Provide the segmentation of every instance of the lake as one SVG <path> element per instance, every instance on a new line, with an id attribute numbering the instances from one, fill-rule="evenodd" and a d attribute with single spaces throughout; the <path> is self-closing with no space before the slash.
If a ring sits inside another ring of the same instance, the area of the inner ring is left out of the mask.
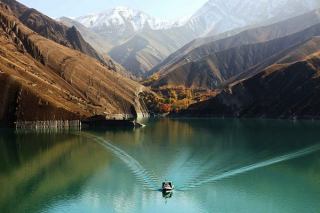
<path id="1" fill-rule="evenodd" d="M 146 121 L 147 126 L 139 129 L 121 129 L 78 131 L 24 131 L 0 130 L 0 213 L 59 213 L 63 212 L 72 213 L 128 212 L 132 213 L 201 212 L 233 213 L 238 212 L 281 212 L 285 213 L 296 212 L 320 213 L 320 122 L 307 121 L 247 120 L 219 119 L 161 119 Z M 171 180 L 175 186 L 173 193 L 164 195 L 159 189 L 163 180 Z"/>

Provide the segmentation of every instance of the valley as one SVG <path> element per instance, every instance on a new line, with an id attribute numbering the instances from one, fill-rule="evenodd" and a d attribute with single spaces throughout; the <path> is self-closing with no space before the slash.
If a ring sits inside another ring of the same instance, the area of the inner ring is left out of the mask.
<path id="1" fill-rule="evenodd" d="M 43 1 L 35 0 L 0 0 L 0 213 L 148 213 L 152 212 L 171 213 L 269 213 L 320 212 L 320 144 L 319 140 L 320 110 L 320 0 L 165 0 L 157 1 L 143 0 L 91 1 L 67 0 Z"/>
<path id="2" fill-rule="evenodd" d="M 225 18 L 228 11 L 238 4 L 232 5 L 227 1 L 210 0 L 192 16 L 178 21 L 168 21 L 155 18 L 141 11 L 125 7 L 118 7 L 104 12 L 73 18 L 64 17 L 53 19 L 14 0 L 1 0 L 1 79 L 5 88 L 1 93 L 1 126 L 11 126 L 18 121 L 83 120 L 100 117 L 107 119 L 133 119 L 137 117 L 162 116 L 265 117 L 280 118 L 317 118 L 315 97 L 317 93 L 318 62 L 320 27 L 320 6 L 316 1 L 307 0 L 303 7 L 297 2 L 290 4 L 291 9 L 284 13 L 279 12 L 283 2 L 273 4 L 268 13 L 257 18 L 255 13 L 250 19 L 246 15 L 261 6 L 251 2 L 246 10 L 238 8 L 232 17 Z M 280 95 L 274 95 L 273 91 L 281 91 L 282 87 L 289 88 Z M 274 103 L 287 98 L 291 99 L 279 106 Z M 304 93 L 297 95 L 295 88 L 302 88 Z M 302 80 L 290 76 L 301 75 Z M 305 98 L 305 92 L 314 94 Z M 277 82 L 288 82 L 287 86 Z M 266 100 L 257 97 L 268 97 Z"/>

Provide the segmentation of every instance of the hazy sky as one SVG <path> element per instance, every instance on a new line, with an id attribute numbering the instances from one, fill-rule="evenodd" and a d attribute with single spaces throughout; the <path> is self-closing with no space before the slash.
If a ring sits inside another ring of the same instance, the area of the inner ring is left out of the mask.
<path id="1" fill-rule="evenodd" d="M 175 19 L 180 17 L 185 16 L 191 15 L 204 4 L 208 0 L 17 0 L 28 6 L 36 9 L 44 13 L 49 16 L 56 18 L 63 16 L 76 17 L 90 13 L 103 11 L 117 6 L 126 6 L 144 11 L 151 15 L 159 18 L 168 19 Z"/>

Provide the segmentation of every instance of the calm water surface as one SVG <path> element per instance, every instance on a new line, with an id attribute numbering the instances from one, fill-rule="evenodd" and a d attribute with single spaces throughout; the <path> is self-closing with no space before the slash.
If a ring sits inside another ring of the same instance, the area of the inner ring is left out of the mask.
<path id="1" fill-rule="evenodd" d="M 219 213 L 250 212 L 297 212 L 320 213 L 320 122 L 263 121 L 249 120 L 187 119 L 174 120 L 164 119 L 148 122 L 145 128 L 134 130 L 115 130 L 71 132 L 18 132 L 7 130 L 0 130 L 0 213 L 31 213 L 46 212 L 50 213 L 125 212 L 141 213 L 166 212 L 215 212 Z M 162 180 L 172 180 L 176 188 L 173 194 L 164 196 L 159 190 Z"/>

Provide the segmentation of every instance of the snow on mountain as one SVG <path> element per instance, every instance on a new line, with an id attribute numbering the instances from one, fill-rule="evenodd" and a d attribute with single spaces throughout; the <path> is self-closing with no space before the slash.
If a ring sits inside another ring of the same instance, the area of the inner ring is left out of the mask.
<path id="1" fill-rule="evenodd" d="M 260 23 L 269 19 L 276 18 L 286 18 L 298 15 L 320 7 L 320 0 L 246 0 L 210 0 L 192 16 L 188 23 L 189 26 L 195 30 L 202 31 L 202 35 L 205 35 L 214 30 L 217 33 L 221 33 L 230 30 Z"/>
<path id="2" fill-rule="evenodd" d="M 230 31 L 237 32 L 241 29 L 256 25 L 260 26 L 276 22 L 302 14 L 314 9 L 320 8 L 320 0 L 208 0 L 208 2 L 190 17 L 180 19 L 176 21 L 161 20 L 153 17 L 141 11 L 125 7 L 119 7 L 99 13 L 84 16 L 74 19 L 91 30 L 113 46 L 110 52 L 113 53 L 113 59 L 122 65 L 134 74 L 147 72 L 150 67 L 154 66 L 170 54 L 182 47 L 196 38 L 216 35 Z"/>
<path id="3" fill-rule="evenodd" d="M 155 30 L 167 29 L 176 26 L 180 26 L 184 24 L 186 20 L 182 21 L 170 21 L 158 19 L 151 16 L 143 12 L 129 8 L 125 7 L 116 7 L 116 8 L 103 12 L 80 17 L 75 19 L 77 21 L 89 28 L 113 27 L 131 27 L 135 32 L 143 30 L 145 28 L 149 28 Z"/>
<path id="4" fill-rule="evenodd" d="M 112 33 L 130 33 L 142 31 L 143 29 L 162 30 L 169 29 L 175 27 L 180 27 L 184 26 L 197 33 L 200 35 L 205 35 L 214 30 L 218 33 L 220 33 L 254 24 L 260 23 L 266 20 L 274 18 L 287 18 L 301 14 L 320 7 L 320 0 L 232 0 L 209 0 L 206 4 L 195 13 L 191 18 L 187 17 L 172 21 L 157 19 L 141 11 L 125 7 L 119 7 L 99 13 L 84 16 L 74 19 L 89 28 L 92 28 L 99 32 L 103 31 L 103 34 Z"/>

